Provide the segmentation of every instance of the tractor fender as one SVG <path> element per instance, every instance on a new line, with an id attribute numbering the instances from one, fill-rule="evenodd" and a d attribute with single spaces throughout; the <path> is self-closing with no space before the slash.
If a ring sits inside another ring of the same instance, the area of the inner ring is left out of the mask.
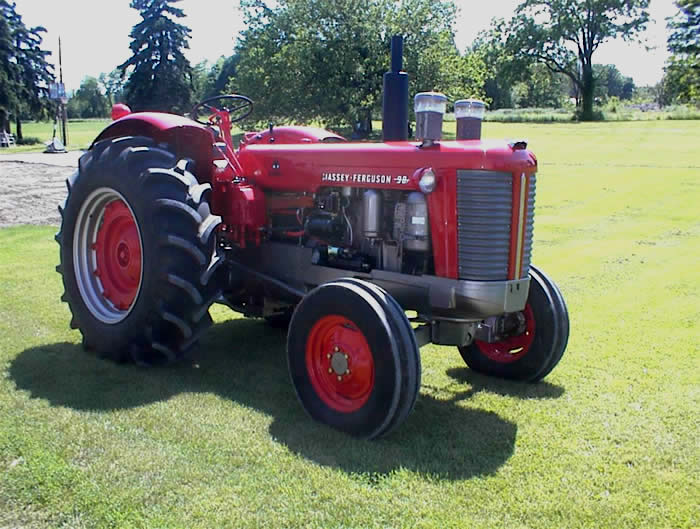
<path id="1" fill-rule="evenodd" d="M 160 143 L 166 143 L 178 158 L 189 158 L 195 162 L 195 171 L 197 178 L 200 182 L 210 182 L 213 169 L 213 159 L 221 156 L 214 156 L 213 145 L 215 141 L 214 135 L 210 129 L 190 119 L 178 115 L 154 112 L 140 112 L 129 114 L 113 122 L 104 129 L 93 142 L 90 148 L 102 140 L 127 136 L 142 136 L 151 138 Z"/>

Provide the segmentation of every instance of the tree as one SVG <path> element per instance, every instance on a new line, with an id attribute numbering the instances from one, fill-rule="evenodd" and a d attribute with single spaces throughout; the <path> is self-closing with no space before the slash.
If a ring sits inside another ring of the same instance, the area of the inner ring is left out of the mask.
<path id="1" fill-rule="evenodd" d="M 512 94 L 513 106 L 523 108 L 558 108 L 563 106 L 567 98 L 570 84 L 567 78 L 561 74 L 554 73 L 540 63 L 533 63 L 524 72 L 525 80 L 514 84 L 512 88 Z"/>
<path id="2" fill-rule="evenodd" d="M 221 55 L 213 65 L 205 60 L 194 66 L 193 71 L 193 83 L 195 88 L 194 95 L 197 101 L 218 95 L 223 95 L 227 93 L 226 89 L 231 78 L 235 76 L 236 71 L 236 67 L 239 57 L 235 54 L 228 57 Z"/>
<path id="3" fill-rule="evenodd" d="M 193 101 L 202 101 L 204 92 L 206 91 L 210 72 L 212 68 L 208 60 L 204 59 L 193 66 L 191 74 L 192 76 L 192 87 L 193 85 L 192 97 Z"/>
<path id="4" fill-rule="evenodd" d="M 118 69 L 114 69 L 108 74 L 104 73 L 100 73 L 98 80 L 100 86 L 106 98 L 110 109 L 115 103 L 123 101 L 123 96 L 125 81 L 122 77 Z"/>
<path id="5" fill-rule="evenodd" d="M 236 49 L 238 60 L 229 89 L 256 98 L 257 118 L 281 122 L 319 120 L 332 125 L 360 123 L 363 130 L 370 130 L 372 116 L 381 105 L 382 75 L 389 68 L 391 35 L 399 33 L 405 36 L 405 52 L 404 69 L 410 73 L 410 92 L 435 89 L 462 96 L 481 95 L 475 84 L 480 83 L 479 62 L 466 60 L 460 56 L 455 46 L 453 29 L 455 10 L 453 3 L 441 0 L 404 0 L 398 3 L 391 0 L 278 0 L 272 7 L 262 0 L 244 0 L 242 4 L 247 29 L 243 32 Z M 472 89 L 476 93 L 463 93 Z"/>
<path id="6" fill-rule="evenodd" d="M 528 78 L 529 68 L 533 60 L 521 54 L 513 52 L 507 45 L 507 41 L 509 33 L 509 27 L 504 19 L 493 19 L 489 28 L 479 33 L 472 46 L 472 53 L 479 55 L 486 67 L 484 86 L 485 95 L 491 109 L 509 108 L 513 107 L 512 94 L 512 88 L 516 83 L 523 82 Z"/>
<path id="7" fill-rule="evenodd" d="M 70 118 L 90 118 L 107 117 L 109 108 L 107 99 L 100 89 L 97 78 L 92 77 L 86 77 L 82 82 L 80 87 L 69 101 L 67 111 Z"/>
<path id="8" fill-rule="evenodd" d="M 679 0 L 675 3 L 679 9 L 678 13 L 669 20 L 668 26 L 671 31 L 668 40 L 668 49 L 672 54 L 665 68 L 665 73 L 663 82 L 665 102 L 687 102 L 700 104 L 700 38 L 700 2 L 696 0 Z"/>
<path id="9" fill-rule="evenodd" d="M 230 79 L 236 75 L 236 69 L 240 58 L 237 54 L 227 57 L 221 56 L 208 72 L 203 92 L 203 98 L 210 97 L 217 95 L 221 95 L 226 93 L 226 88 Z"/>
<path id="10" fill-rule="evenodd" d="M 623 76 L 616 66 L 612 64 L 605 65 L 599 64 L 593 64 L 595 82 L 594 95 L 595 99 L 599 99 L 604 101 L 612 97 L 616 97 L 620 99 L 627 100 L 631 99 L 635 89 L 635 85 L 632 78 Z"/>
<path id="11" fill-rule="evenodd" d="M 14 55 L 14 48 L 11 28 L 5 11 L 10 7 L 4 0 L 0 0 L 0 132 L 5 132 L 9 130 L 8 115 L 11 109 L 17 108 L 17 74 L 14 61 L 11 59 Z"/>
<path id="12" fill-rule="evenodd" d="M 27 28 L 16 10 L 16 4 L 0 0 L 0 49 L 3 53 L 0 62 L 0 78 L 4 81 L 0 87 L 0 104 L 4 111 L 0 118 L 0 126 L 6 127 L 7 113 L 14 113 L 17 139 L 22 140 L 21 120 L 24 114 L 36 117 L 44 115 L 51 104 L 47 97 L 48 83 L 53 80 L 52 67 L 46 59 L 50 52 L 41 49 L 42 35 L 47 30 L 40 26 Z"/>
<path id="13" fill-rule="evenodd" d="M 510 49 L 543 63 L 552 71 L 567 75 L 582 94 L 581 120 L 592 120 L 595 80 L 593 69 L 593 55 L 600 45 L 609 40 L 620 37 L 626 40 L 635 39 L 646 27 L 649 16 L 647 11 L 649 0 L 526 0 L 520 4 L 512 21 L 509 42 Z"/>
<path id="14" fill-rule="evenodd" d="M 189 110 L 192 104 L 192 68 L 183 53 L 184 49 L 189 47 L 190 29 L 174 20 L 185 16 L 182 10 L 171 5 L 181 0 L 132 0 L 130 6 L 140 12 L 143 21 L 134 26 L 130 34 L 132 41 L 130 45 L 133 56 L 118 67 L 123 77 L 129 74 L 124 90 L 126 102 L 135 110 L 153 110 L 179 113 Z"/>

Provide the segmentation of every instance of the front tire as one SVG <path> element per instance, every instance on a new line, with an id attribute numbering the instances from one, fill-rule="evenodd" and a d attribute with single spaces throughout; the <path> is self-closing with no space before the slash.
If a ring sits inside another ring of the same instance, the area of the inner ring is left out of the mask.
<path id="1" fill-rule="evenodd" d="M 531 382 L 538 382 L 548 375 L 561 359 L 568 343 L 569 329 L 568 311 L 562 295 L 555 283 L 536 267 L 530 266 L 530 288 L 526 307 L 522 314 L 525 319 L 525 332 L 509 337 L 499 342 L 492 343 L 476 341 L 466 347 L 459 347 L 459 352 L 468 366 L 472 369 L 481 373 L 502 378 Z"/>
<path id="2" fill-rule="evenodd" d="M 312 418 L 356 437 L 371 439 L 387 434 L 401 423 L 407 417 L 414 405 L 420 385 L 420 357 L 412 328 L 400 306 L 384 290 L 367 282 L 350 279 L 342 279 L 317 287 L 305 296 L 294 312 L 288 333 L 288 358 L 290 374 L 299 400 Z"/>
<path id="3" fill-rule="evenodd" d="M 147 138 L 126 137 L 100 142 L 81 158 L 78 172 L 67 181 L 69 192 L 62 213 L 61 229 L 56 238 L 60 245 L 60 264 L 57 270 L 62 274 L 65 291 L 62 299 L 67 302 L 72 313 L 71 327 L 80 329 L 84 346 L 116 361 L 131 360 L 140 364 L 164 364 L 180 359 L 212 322 L 207 309 L 217 296 L 216 279 L 219 260 L 216 253 L 215 230 L 221 220 L 209 212 L 209 184 L 199 184 L 185 159 L 178 162 L 172 153 Z"/>

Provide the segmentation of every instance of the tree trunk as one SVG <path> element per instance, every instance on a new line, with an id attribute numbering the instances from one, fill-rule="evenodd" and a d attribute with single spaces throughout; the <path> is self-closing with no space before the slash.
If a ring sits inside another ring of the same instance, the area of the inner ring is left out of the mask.
<path id="1" fill-rule="evenodd" d="M 18 142 L 23 139 L 21 119 L 20 118 L 19 113 L 17 113 L 16 116 L 16 131 L 15 138 Z"/>
<path id="2" fill-rule="evenodd" d="M 0 108 L 0 132 L 8 132 L 9 130 L 9 123 L 6 110 L 2 108 Z"/>
<path id="3" fill-rule="evenodd" d="M 583 65 L 583 72 L 582 103 L 582 108 L 581 121 L 593 121 L 594 117 L 593 111 L 594 95 L 594 83 L 595 83 L 592 66 L 590 63 Z"/>

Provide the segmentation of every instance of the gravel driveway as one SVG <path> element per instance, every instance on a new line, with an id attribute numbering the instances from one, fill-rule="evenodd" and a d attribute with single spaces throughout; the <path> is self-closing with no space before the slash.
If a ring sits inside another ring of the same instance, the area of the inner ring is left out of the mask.
<path id="1" fill-rule="evenodd" d="M 77 167 L 79 157 L 82 155 L 82 151 L 74 151 L 63 154 L 27 153 L 9 154 L 0 154 L 0 228 L 21 224 L 43 224 L 60 225 L 60 216 L 56 207 L 63 202 L 67 193 L 65 181 Z"/>

